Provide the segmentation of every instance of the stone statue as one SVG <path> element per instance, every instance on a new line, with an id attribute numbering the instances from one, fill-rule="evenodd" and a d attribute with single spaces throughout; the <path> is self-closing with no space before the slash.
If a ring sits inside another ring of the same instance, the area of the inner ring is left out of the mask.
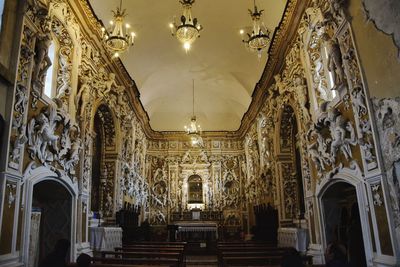
<path id="1" fill-rule="evenodd" d="M 77 108 L 79 105 L 79 99 L 80 101 L 80 110 L 79 115 L 81 120 L 83 117 L 86 106 L 91 100 L 91 88 L 89 83 L 90 81 L 89 77 L 85 76 L 82 76 L 81 79 L 82 84 L 78 93 L 75 99 L 75 104 Z"/>
<path id="2" fill-rule="evenodd" d="M 344 83 L 344 73 L 343 66 L 342 55 L 339 44 L 337 39 L 335 38 L 331 39 L 329 35 L 325 33 L 322 37 L 325 43 L 325 46 L 327 50 L 328 59 L 327 66 L 329 71 L 333 73 L 333 80 L 334 88 L 332 89 L 336 89 L 336 88 Z"/>
<path id="3" fill-rule="evenodd" d="M 105 90 L 102 92 L 103 96 L 106 96 L 111 90 L 113 86 L 118 87 L 119 87 L 116 83 L 115 78 L 115 74 L 113 73 L 109 73 L 108 79 L 105 82 Z"/>
<path id="4" fill-rule="evenodd" d="M 351 93 L 353 97 L 353 104 L 357 110 L 358 116 L 362 117 L 361 116 L 367 113 L 367 108 L 364 101 L 365 97 L 362 88 L 359 86 L 358 86 L 354 88 Z"/>
<path id="5" fill-rule="evenodd" d="M 326 84 L 326 80 L 322 77 L 321 73 L 323 72 L 323 64 L 321 58 L 315 55 L 314 55 L 312 59 L 313 59 L 313 63 L 315 67 L 315 69 L 313 72 L 313 86 L 315 90 L 319 93 L 318 97 L 324 101 L 328 101 L 332 100 L 332 93 L 327 88 Z"/>
<path id="6" fill-rule="evenodd" d="M 358 142 L 360 146 L 360 147 L 364 153 L 364 157 L 365 159 L 368 163 L 373 161 L 375 160 L 375 156 L 373 154 L 371 150 L 373 149 L 372 145 L 368 142 L 365 141 L 364 138 L 359 138 Z"/>
<path id="7" fill-rule="evenodd" d="M 327 116 L 324 120 L 325 125 L 329 125 L 330 134 L 332 139 L 331 142 L 331 163 L 335 162 L 337 155 L 337 151 L 340 149 L 346 158 L 347 159 L 351 158 L 352 156 L 351 150 L 349 144 L 354 146 L 357 142 L 354 129 L 350 121 L 347 121 L 342 115 L 339 110 L 335 109 L 329 109 L 327 115 Z M 350 138 L 346 138 L 347 131 L 350 135 Z"/>
<path id="8" fill-rule="evenodd" d="M 203 162 L 208 162 L 208 159 L 206 154 L 205 151 L 201 151 L 199 155 L 200 161 Z"/>
<path id="9" fill-rule="evenodd" d="M 322 173 L 325 169 L 323 159 L 316 148 L 315 149 L 316 144 L 312 144 L 307 147 L 309 158 L 313 161 L 319 175 L 323 174 Z"/>
<path id="10" fill-rule="evenodd" d="M 275 91 L 277 91 L 282 95 L 285 91 L 287 83 L 283 82 L 280 74 L 276 74 L 274 77 L 275 81 Z"/>
<path id="11" fill-rule="evenodd" d="M 307 92 L 306 87 L 304 83 L 304 79 L 298 76 L 296 78 L 295 76 L 293 83 L 294 83 L 294 87 L 293 89 L 295 92 L 298 102 L 303 114 L 305 121 L 309 121 L 310 119 L 310 117 L 308 109 L 306 106 L 307 104 Z"/>
<path id="12" fill-rule="evenodd" d="M 68 159 L 65 163 L 65 168 L 67 169 L 71 169 L 74 164 L 79 160 L 79 153 L 81 149 L 81 144 L 82 142 L 78 135 L 77 135 L 72 143 L 70 151 L 70 154 Z"/>
<path id="13" fill-rule="evenodd" d="M 35 65 L 33 69 L 32 76 L 32 81 L 35 82 L 42 82 L 43 78 L 46 73 L 48 69 L 52 64 L 51 60 L 48 54 L 48 50 L 50 46 L 52 41 L 50 31 L 46 31 L 44 34 L 40 34 L 37 38 L 35 49 Z"/>
<path id="14" fill-rule="evenodd" d="M 38 134 L 39 134 L 41 138 L 41 142 L 39 150 L 39 155 L 41 155 L 41 158 L 42 162 L 46 161 L 48 157 L 47 149 L 50 147 L 54 150 L 55 153 L 59 152 L 58 151 L 57 141 L 59 137 L 55 134 L 55 130 L 56 124 L 55 117 L 50 114 L 49 119 L 44 113 L 40 113 L 37 119 L 38 124 L 39 122 L 39 127 Z"/>
<path id="15" fill-rule="evenodd" d="M 13 148 L 11 157 L 14 162 L 18 162 L 20 158 L 21 154 L 22 153 L 20 153 L 23 146 L 28 140 L 25 134 L 25 129 L 26 125 L 21 125 L 18 130 L 18 136 L 16 136 L 16 138 L 13 144 Z"/>
<path id="16" fill-rule="evenodd" d="M 60 51 L 59 61 L 60 67 L 60 75 L 58 79 L 58 82 L 60 85 L 57 90 L 57 98 L 61 98 L 65 96 L 70 94 L 70 68 L 69 57 Z"/>
<path id="17" fill-rule="evenodd" d="M 111 195 L 110 196 L 110 192 L 107 192 L 105 207 L 105 214 L 108 215 L 112 215 L 113 201 L 113 199 Z"/>

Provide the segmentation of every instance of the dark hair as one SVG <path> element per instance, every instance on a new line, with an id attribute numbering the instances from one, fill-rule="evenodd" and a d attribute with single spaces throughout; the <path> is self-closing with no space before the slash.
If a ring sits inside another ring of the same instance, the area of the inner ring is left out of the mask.
<path id="1" fill-rule="evenodd" d="M 302 259 L 298 251 L 294 248 L 288 248 L 284 253 L 282 257 L 281 267 L 302 267 L 304 266 L 302 260 Z"/>
<path id="2" fill-rule="evenodd" d="M 77 266 L 80 267 L 86 267 L 90 266 L 92 258 L 91 256 L 85 253 L 83 253 L 79 255 L 76 261 L 77 262 Z"/>

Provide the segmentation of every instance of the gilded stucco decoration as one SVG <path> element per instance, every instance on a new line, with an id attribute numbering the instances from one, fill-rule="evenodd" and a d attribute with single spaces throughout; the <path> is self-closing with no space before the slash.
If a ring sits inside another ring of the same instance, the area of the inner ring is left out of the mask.
<path id="1" fill-rule="evenodd" d="M 72 121 L 70 116 L 65 107 L 60 99 L 54 99 L 55 103 L 50 104 L 42 110 L 34 117 L 29 121 L 27 129 L 28 143 L 28 150 L 30 157 L 34 160 L 38 160 L 42 165 L 54 167 L 56 172 L 65 172 L 67 176 L 76 179 L 75 166 L 79 159 L 79 154 L 81 147 L 80 128 Z"/>
<path id="2" fill-rule="evenodd" d="M 28 113 L 29 87 L 30 89 L 29 83 L 31 67 L 31 63 L 34 53 L 34 32 L 32 28 L 27 25 L 24 25 L 21 42 L 21 46 L 17 74 L 17 81 L 15 95 L 15 99 L 12 112 L 12 124 L 10 142 L 10 150 L 8 160 L 8 167 L 16 170 L 20 170 L 22 161 L 22 157 L 25 143 L 27 142 L 26 131 L 26 122 Z"/>
<path id="3" fill-rule="evenodd" d="M 379 228 L 373 210 L 385 210 L 390 199 L 393 217 L 393 225 L 400 240 L 400 103 L 399 99 L 373 99 L 373 113 L 349 23 L 343 10 L 346 1 L 330 0 L 314 0 L 304 14 L 296 35 L 291 44 L 279 73 L 274 73 L 270 86 L 263 88 L 266 99 L 261 105 L 255 119 L 244 133 L 227 133 L 205 136 L 203 149 L 195 149 L 177 133 L 160 134 L 158 139 L 149 137 L 143 124 L 146 120 L 137 109 L 137 95 L 132 95 L 133 87 L 115 62 L 111 62 L 102 49 L 85 31 L 81 33 L 68 3 L 60 0 L 51 2 L 49 11 L 40 4 L 28 7 L 23 27 L 16 79 L 7 166 L 14 174 L 26 166 L 29 172 L 36 167 L 46 168 L 79 184 L 79 200 L 82 204 L 82 213 L 89 212 L 92 174 L 93 141 L 96 137 L 93 124 L 96 113 L 100 117 L 104 132 L 101 173 L 101 208 L 105 217 L 112 218 L 116 211 L 124 207 L 124 200 L 142 208 L 143 216 L 156 226 L 163 226 L 172 222 L 172 214 L 181 214 L 188 210 L 188 178 L 193 175 L 199 175 L 203 187 L 201 199 L 204 210 L 222 212 L 221 226 L 243 227 L 251 224 L 252 206 L 269 202 L 279 210 L 282 221 L 292 223 L 296 219 L 303 220 L 322 256 L 321 208 L 317 202 L 321 188 L 339 177 L 345 181 L 350 175 L 359 185 L 360 200 L 367 195 L 364 203 L 367 207 L 364 232 Z M 49 40 L 53 34 L 62 45 L 57 52 L 56 98 L 46 100 L 42 95 L 46 70 L 52 66 L 47 54 Z M 20 203 L 17 192 L 19 188 L 13 188 L 5 197 L 5 203 L 12 206 Z M 305 218 L 301 218 L 300 210 L 301 192 L 305 195 Z M 374 235 L 377 245 L 380 238 L 389 240 L 390 236 Z M 99 25 L 92 15 L 87 20 Z"/>
<path id="4" fill-rule="evenodd" d="M 400 133 L 400 99 L 373 99 L 374 110 L 377 123 L 377 128 L 379 133 L 379 137 L 382 150 L 384 168 L 387 172 L 387 181 L 389 185 L 390 198 L 391 200 L 394 217 L 394 222 L 398 239 L 400 236 Z"/>

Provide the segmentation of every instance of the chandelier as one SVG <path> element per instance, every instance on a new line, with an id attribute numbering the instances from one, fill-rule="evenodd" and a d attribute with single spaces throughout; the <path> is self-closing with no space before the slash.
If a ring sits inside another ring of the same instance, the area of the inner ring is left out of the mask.
<path id="1" fill-rule="evenodd" d="M 174 36 L 182 43 L 185 50 L 188 51 L 195 40 L 200 36 L 200 31 L 204 28 L 198 23 L 197 18 L 192 18 L 191 10 L 192 6 L 195 2 L 195 0 L 179 0 L 183 8 L 183 14 L 180 19 L 180 25 L 175 21 L 169 24 L 173 37 Z"/>
<path id="2" fill-rule="evenodd" d="M 185 124 L 184 128 L 190 139 L 192 146 L 198 146 L 202 147 L 203 145 L 203 141 L 200 135 L 201 133 L 201 126 L 198 124 L 197 123 L 196 117 L 194 111 L 194 79 L 193 81 L 193 85 L 192 90 L 193 94 L 192 103 L 192 115 L 191 120 L 189 126 L 186 126 Z"/>
<path id="3" fill-rule="evenodd" d="M 128 23 L 124 25 L 124 19 L 126 15 L 125 10 L 126 9 L 122 10 L 122 0 L 120 0 L 120 6 L 115 10 L 117 11 L 112 11 L 114 19 L 110 21 L 110 27 L 111 28 L 107 29 L 103 27 L 101 28 L 102 32 L 102 37 L 104 41 L 106 48 L 112 53 L 114 57 L 118 57 L 130 47 L 128 46 L 133 46 L 134 42 L 135 34 L 134 32 L 129 32 L 130 26 Z"/>
<path id="4" fill-rule="evenodd" d="M 254 1 L 254 11 L 248 9 L 253 22 L 253 27 L 251 33 L 247 33 L 247 39 L 243 39 L 243 41 L 248 48 L 253 52 L 257 52 L 260 59 L 262 53 L 268 46 L 270 42 L 270 31 L 261 21 L 261 17 L 264 10 L 258 10 L 255 0 Z M 242 35 L 246 32 L 242 28 L 239 33 Z"/>

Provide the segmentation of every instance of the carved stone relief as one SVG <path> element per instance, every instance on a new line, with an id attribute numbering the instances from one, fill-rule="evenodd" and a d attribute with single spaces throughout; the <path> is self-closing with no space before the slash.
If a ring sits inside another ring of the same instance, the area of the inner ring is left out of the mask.
<path id="1" fill-rule="evenodd" d="M 8 159 L 8 167 L 9 167 L 15 170 L 19 170 L 22 159 L 21 158 L 23 154 L 24 145 L 27 141 L 26 134 L 26 119 L 28 110 L 29 88 L 29 81 L 31 64 L 34 53 L 34 32 L 26 25 L 24 25 L 22 36 L 20 53 L 19 58 L 17 76 L 17 84 L 15 90 L 15 98 L 12 113 L 12 128 L 10 140 L 10 151 Z"/>
<path id="2" fill-rule="evenodd" d="M 297 185 L 296 172 L 292 163 L 281 163 L 282 173 L 282 182 L 283 196 L 284 210 L 283 214 L 285 219 L 293 219 L 298 217 L 299 208 L 298 206 Z"/>
<path id="3" fill-rule="evenodd" d="M 55 104 L 51 103 L 42 109 L 39 114 L 30 119 L 27 129 L 28 143 L 28 151 L 31 158 L 46 166 L 48 166 L 58 173 L 64 173 L 75 181 L 76 178 L 75 167 L 79 159 L 79 154 L 81 147 L 80 129 L 78 125 L 73 122 L 62 101 L 58 99 L 54 99 Z"/>
<path id="4" fill-rule="evenodd" d="M 398 237 L 400 237 L 400 133 L 400 99 L 372 99 L 373 103 L 379 136 L 383 159 L 383 162 L 387 177 L 387 181 L 389 185 L 389 191 L 391 200 L 391 204 L 394 216 L 394 222 Z"/>
<path id="5" fill-rule="evenodd" d="M 69 96 L 71 92 L 72 61 L 72 59 L 74 48 L 72 40 L 67 30 L 61 21 L 57 18 L 53 18 L 51 26 L 52 31 L 58 40 L 58 43 L 60 47 L 58 51 L 58 59 L 57 76 L 56 80 L 57 82 L 56 93 L 56 97 L 62 100 L 67 107 L 69 103 Z"/>
<path id="6" fill-rule="evenodd" d="M 340 37 L 345 52 L 343 56 L 345 72 L 348 80 L 351 102 L 352 102 L 353 112 L 355 116 L 358 144 L 361 150 L 365 169 L 370 172 L 378 168 L 375 144 L 371 127 L 371 120 L 368 109 L 364 85 L 362 80 L 361 73 L 351 33 L 349 28 L 347 28 Z"/>

